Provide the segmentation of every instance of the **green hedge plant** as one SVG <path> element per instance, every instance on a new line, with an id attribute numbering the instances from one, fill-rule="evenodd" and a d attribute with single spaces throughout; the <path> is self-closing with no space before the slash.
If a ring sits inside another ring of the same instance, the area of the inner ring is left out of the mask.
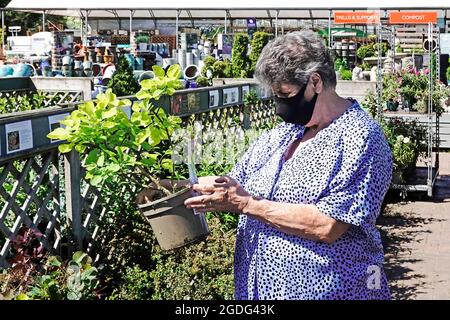
<path id="1" fill-rule="evenodd" d="M 256 65 L 257 62 L 262 51 L 265 46 L 269 41 L 270 34 L 265 32 L 256 32 L 253 34 L 253 38 L 250 45 L 251 47 L 251 51 L 249 57 L 249 59 L 251 63 L 250 68 L 248 74 L 249 77 L 252 77 L 255 71 Z"/>
<path id="2" fill-rule="evenodd" d="M 249 38 L 247 34 L 239 33 L 234 36 L 232 52 L 232 73 L 233 77 L 238 78 L 248 78 L 248 72 L 250 60 L 247 54 L 248 52 Z"/>

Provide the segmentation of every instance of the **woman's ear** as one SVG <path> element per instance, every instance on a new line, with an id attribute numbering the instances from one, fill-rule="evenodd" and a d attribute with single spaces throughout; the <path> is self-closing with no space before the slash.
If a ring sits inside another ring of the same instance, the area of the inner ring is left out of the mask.
<path id="1" fill-rule="evenodd" d="M 323 82 L 321 78 L 320 74 L 319 74 L 315 72 L 315 73 L 312 74 L 311 79 L 313 86 L 313 88 L 314 92 L 320 94 L 323 90 Z"/>

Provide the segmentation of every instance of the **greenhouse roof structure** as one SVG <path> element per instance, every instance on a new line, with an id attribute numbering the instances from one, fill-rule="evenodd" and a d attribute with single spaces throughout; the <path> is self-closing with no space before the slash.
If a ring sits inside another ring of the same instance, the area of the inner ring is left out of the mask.
<path id="1" fill-rule="evenodd" d="M 249 17 L 271 19 L 276 17 L 280 19 L 329 19 L 330 11 L 367 10 L 433 10 L 438 11 L 438 18 L 450 18 L 450 0 L 430 0 L 426 1 L 414 0 L 362 0 L 358 1 L 350 0 L 317 0 L 313 2 L 304 0 L 232 0 L 216 2 L 205 0 L 188 1 L 182 0 L 163 1 L 159 2 L 140 0 L 119 1 L 115 0 L 80 0 L 67 3 L 59 0 L 42 0 L 38 1 L 20 0 L 13 0 L 4 8 L 7 10 L 44 12 L 50 15 L 56 15 L 80 17 L 88 16 L 95 19 L 113 19 L 130 17 L 130 9 L 133 18 L 164 19 L 173 19 L 177 14 L 179 19 L 222 19 L 226 17 L 230 19 L 241 19 Z"/>

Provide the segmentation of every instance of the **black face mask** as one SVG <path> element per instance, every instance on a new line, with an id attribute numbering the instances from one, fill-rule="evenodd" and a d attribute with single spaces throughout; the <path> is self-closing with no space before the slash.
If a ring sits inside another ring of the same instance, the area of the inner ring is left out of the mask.
<path id="1" fill-rule="evenodd" d="M 317 92 L 314 96 L 310 101 L 305 101 L 304 95 L 306 88 L 306 84 L 295 96 L 287 98 L 283 98 L 275 97 L 274 99 L 276 103 L 276 114 L 280 116 L 285 122 L 290 123 L 302 125 L 306 125 L 310 120 L 313 114 L 313 113 L 318 95 Z"/>

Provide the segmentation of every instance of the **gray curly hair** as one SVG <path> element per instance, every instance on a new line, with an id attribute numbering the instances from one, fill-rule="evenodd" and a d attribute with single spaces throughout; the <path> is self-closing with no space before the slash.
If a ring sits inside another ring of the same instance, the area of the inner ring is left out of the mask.
<path id="1" fill-rule="evenodd" d="M 334 63 L 328 50 L 319 36 L 311 30 L 303 30 L 301 31 L 292 32 L 276 38 L 267 44 L 262 51 L 256 66 L 255 76 L 260 83 L 267 88 L 276 87 L 283 83 L 296 84 L 301 86 L 307 83 L 311 75 L 316 72 L 320 75 L 325 88 L 336 88 L 336 74 L 334 68 Z"/>

